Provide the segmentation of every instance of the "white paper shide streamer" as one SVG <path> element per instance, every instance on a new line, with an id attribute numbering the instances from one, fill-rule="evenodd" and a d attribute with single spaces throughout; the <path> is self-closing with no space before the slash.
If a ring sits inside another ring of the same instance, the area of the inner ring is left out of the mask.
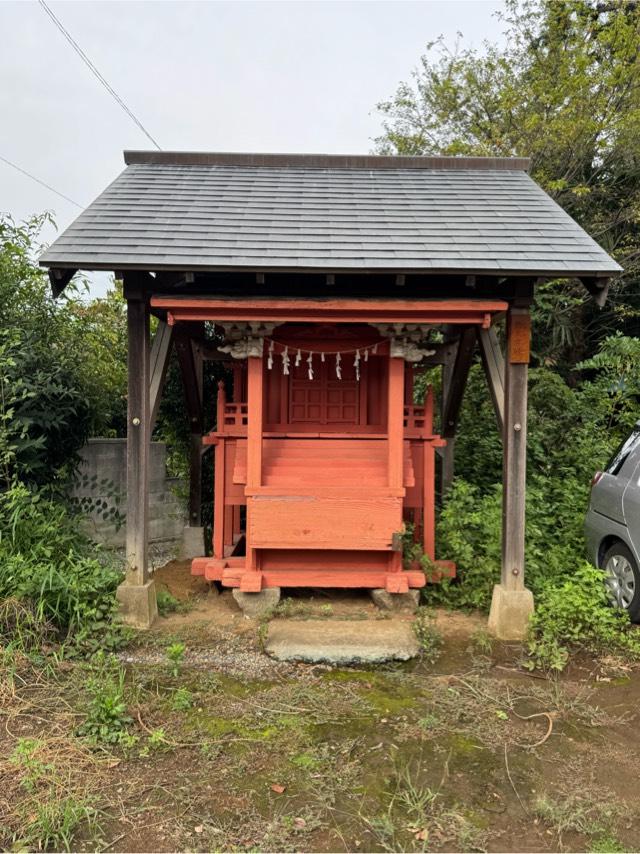
<path id="1" fill-rule="evenodd" d="M 335 373 L 338 380 L 342 380 L 343 360 L 344 355 L 354 354 L 353 364 L 356 382 L 361 380 L 361 362 L 368 362 L 370 355 L 376 355 L 378 348 L 378 343 L 366 347 L 342 352 L 328 353 L 321 351 L 310 351 L 300 348 L 295 348 L 294 366 L 297 368 L 301 366 L 304 353 L 308 379 L 313 381 L 315 373 L 313 360 L 316 355 L 320 357 L 320 363 L 326 363 L 327 355 L 335 357 Z M 273 339 L 269 339 L 269 344 L 267 352 L 267 366 L 269 370 L 273 369 L 274 359 L 276 355 L 276 343 L 280 349 L 283 375 L 290 375 L 291 358 L 288 346 L 277 342 Z"/>

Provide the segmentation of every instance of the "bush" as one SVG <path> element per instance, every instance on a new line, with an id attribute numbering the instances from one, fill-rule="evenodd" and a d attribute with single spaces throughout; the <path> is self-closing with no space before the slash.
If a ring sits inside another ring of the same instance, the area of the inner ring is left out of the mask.
<path id="1" fill-rule="evenodd" d="M 14 599 L 31 603 L 38 620 L 55 626 L 60 640 L 70 642 L 76 647 L 91 648 L 99 642 L 101 646 L 115 645 L 121 640 L 121 632 L 112 623 L 115 606 L 115 590 L 122 577 L 121 573 L 80 531 L 77 518 L 58 500 L 53 500 L 43 492 L 32 490 L 21 483 L 0 494 L 0 599 Z"/>
<path id="2" fill-rule="evenodd" d="M 589 497 L 589 483 L 595 470 L 603 466 L 637 418 L 637 398 L 640 387 L 640 341 L 614 336 L 606 339 L 595 357 L 581 365 L 582 381 L 574 388 L 548 367 L 531 370 L 529 397 L 529 423 L 527 469 L 526 545 L 526 583 L 538 597 L 548 585 L 572 576 L 584 560 L 583 524 Z M 445 502 L 439 521 L 439 554 L 457 561 L 460 579 L 433 592 L 433 598 L 465 607 L 489 608 L 492 585 L 499 580 L 501 556 L 501 524 L 500 441 L 484 380 L 476 365 L 464 404 L 459 436 L 456 440 L 456 480 Z"/>
<path id="3" fill-rule="evenodd" d="M 536 666 L 554 670 L 563 670 L 571 648 L 579 647 L 595 653 L 605 650 L 611 653 L 636 658 L 640 657 L 640 633 L 632 629 L 627 612 L 610 606 L 603 580 L 603 572 L 583 561 L 575 570 L 570 577 L 558 583 L 547 585 L 538 596 L 535 612 L 531 619 L 530 639 L 528 645 L 531 668 Z"/>

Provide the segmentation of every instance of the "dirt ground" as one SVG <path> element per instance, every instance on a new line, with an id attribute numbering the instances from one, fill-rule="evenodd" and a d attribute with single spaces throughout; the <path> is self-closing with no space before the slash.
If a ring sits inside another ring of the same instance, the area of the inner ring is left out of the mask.
<path id="1" fill-rule="evenodd" d="M 522 669 L 519 646 L 496 644 L 486 635 L 484 616 L 436 611 L 435 622 L 442 639 L 440 654 L 405 664 L 367 669 L 279 663 L 261 653 L 262 627 L 241 615 L 228 591 L 221 594 L 188 574 L 188 565 L 174 562 L 156 572 L 157 583 L 175 596 L 174 610 L 117 655 L 126 669 L 125 693 L 130 744 L 95 749 L 74 734 L 87 712 L 82 695 L 82 665 L 67 664 L 51 681 L 15 678 L 0 697 L 5 726 L 0 727 L 0 752 L 14 756 L 18 739 L 39 738 L 49 754 L 42 764 L 69 763 L 69 772 L 86 779 L 86 797 L 96 812 L 75 834 L 73 848 L 84 850 L 133 851 L 637 851 L 640 847 L 640 787 L 638 783 L 640 674 L 616 660 L 575 659 L 559 680 Z M 280 605 L 280 615 L 290 619 L 388 619 L 363 594 L 297 591 Z M 9 763 L 0 764 L 0 838 L 18 809 L 7 793 L 17 790 Z M 184 645 L 176 663 L 167 650 Z"/>

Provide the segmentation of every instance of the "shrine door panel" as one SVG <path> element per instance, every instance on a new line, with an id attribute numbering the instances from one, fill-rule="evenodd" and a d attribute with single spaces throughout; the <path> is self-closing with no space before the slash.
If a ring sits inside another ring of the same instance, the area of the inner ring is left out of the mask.
<path id="1" fill-rule="evenodd" d="M 342 380 L 336 377 L 334 357 L 328 358 L 323 364 L 317 356 L 317 362 L 314 366 L 313 379 L 309 379 L 308 366 L 304 360 L 299 367 L 292 367 L 289 388 L 289 423 L 293 426 L 312 426 L 342 428 L 360 425 L 361 400 L 365 379 L 363 375 L 358 382 L 353 364 L 342 363 Z"/>

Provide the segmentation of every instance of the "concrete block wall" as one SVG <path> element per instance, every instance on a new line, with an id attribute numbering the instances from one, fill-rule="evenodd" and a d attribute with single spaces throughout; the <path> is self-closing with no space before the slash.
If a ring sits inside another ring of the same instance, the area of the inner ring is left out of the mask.
<path id="1" fill-rule="evenodd" d="M 90 439 L 81 452 L 81 463 L 78 480 L 73 493 L 77 499 L 88 498 L 93 502 L 100 500 L 105 501 L 108 508 L 117 507 L 123 525 L 118 529 L 114 519 L 103 520 L 100 508 L 96 508 L 89 514 L 88 531 L 93 538 L 108 546 L 116 548 L 124 547 L 126 531 L 124 521 L 126 510 L 126 439 Z M 152 543 L 180 541 L 182 537 L 183 527 L 186 523 L 186 504 L 176 496 L 174 488 L 181 483 L 180 479 L 166 477 L 166 445 L 162 442 L 152 442 L 150 448 L 149 519 L 149 538 Z"/>

